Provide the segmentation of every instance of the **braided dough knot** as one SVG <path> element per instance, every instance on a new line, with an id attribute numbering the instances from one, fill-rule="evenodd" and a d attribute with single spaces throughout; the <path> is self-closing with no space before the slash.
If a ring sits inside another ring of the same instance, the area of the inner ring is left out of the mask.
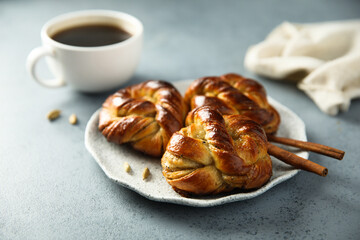
<path id="1" fill-rule="evenodd" d="M 237 74 L 228 74 L 218 77 L 206 77 L 197 79 L 190 85 L 185 94 L 185 102 L 189 105 L 191 109 L 202 106 L 211 106 L 219 110 L 224 115 L 233 115 L 237 114 L 247 116 L 262 126 L 268 134 L 272 134 L 276 132 L 280 121 L 280 117 L 277 111 L 268 103 L 265 90 L 263 86 L 254 80 L 243 77 Z"/>
<path id="2" fill-rule="evenodd" d="M 165 150 L 167 144 L 172 134 L 177 131 L 182 127 L 187 109 L 182 97 L 178 91 L 169 83 L 162 81 L 146 81 L 146 82 L 131 86 L 120 90 L 114 94 L 107 98 L 100 113 L 99 122 L 99 129 L 108 141 L 114 142 L 119 144 L 126 143 L 130 143 L 137 150 L 153 156 L 161 156 Z"/>
<path id="3" fill-rule="evenodd" d="M 169 184 L 177 191 L 184 194 L 189 193 L 199 195 L 214 194 L 231 190 L 235 188 L 250 189 L 259 187 L 268 181 L 272 174 L 272 165 L 270 157 L 267 152 L 267 140 L 264 131 L 260 125 L 246 117 L 238 115 L 230 115 L 222 116 L 218 111 L 206 106 L 197 108 L 190 112 L 186 120 L 186 127 L 173 134 L 170 140 L 162 160 L 163 174 L 166 178 Z"/>

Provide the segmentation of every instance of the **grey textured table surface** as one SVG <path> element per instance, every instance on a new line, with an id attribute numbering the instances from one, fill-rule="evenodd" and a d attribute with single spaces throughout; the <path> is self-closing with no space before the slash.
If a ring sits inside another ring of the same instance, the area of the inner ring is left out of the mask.
<path id="1" fill-rule="evenodd" d="M 86 122 L 95 110 L 99 108 L 108 93 L 96 95 L 78 93 L 66 87 L 61 89 L 45 89 L 35 83 L 25 71 L 25 60 L 30 50 L 40 44 L 39 29 L 48 19 L 66 12 L 84 9 L 109 9 L 127 12 L 140 18 L 145 27 L 145 39 L 142 59 L 132 83 L 150 79 L 160 79 L 174 81 L 230 72 L 238 72 L 250 77 L 255 76 L 243 68 L 243 60 L 247 47 L 260 41 L 277 25 L 284 21 L 307 22 L 360 18 L 360 1 L 145 1 L 4 1 L 0 2 L 0 231 L 0 239 L 207 239 L 360 239 L 360 100 L 353 101 L 350 110 L 335 117 L 330 117 L 320 112 L 310 99 L 293 85 L 256 77 L 266 87 L 269 94 L 293 110 L 305 121 L 309 140 L 340 148 L 346 151 L 345 159 L 341 162 L 310 153 L 312 160 L 328 167 L 329 175 L 325 178 L 303 172 L 254 199 L 211 208 L 195 208 L 150 201 L 131 191 L 115 184 L 108 179 L 86 150 L 83 142 Z M 53 108 L 63 109 L 63 117 L 51 123 L 45 118 L 46 113 Z M 66 116 L 76 112 L 81 122 L 75 126 L 68 125 Z"/>

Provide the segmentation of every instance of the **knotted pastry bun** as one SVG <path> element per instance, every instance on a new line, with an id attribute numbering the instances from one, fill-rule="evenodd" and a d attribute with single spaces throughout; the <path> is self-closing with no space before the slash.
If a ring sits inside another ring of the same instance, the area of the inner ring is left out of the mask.
<path id="1" fill-rule="evenodd" d="M 173 133 L 183 127 L 183 123 L 187 112 L 187 108 L 180 93 L 169 83 L 162 81 L 148 81 L 122 89 L 107 98 L 103 105 L 99 118 L 99 129 L 108 141 L 114 142 L 120 144 L 125 143 L 129 143 L 137 150 L 153 156 L 161 156 L 165 150 L 168 142 Z"/>
<path id="2" fill-rule="evenodd" d="M 267 141 L 265 133 L 262 127 L 252 120 L 244 116 L 238 115 L 226 115 L 222 116 L 218 111 L 206 106 L 197 108 L 190 112 L 186 119 L 186 127 L 173 134 L 161 161 L 164 175 L 167 181 L 175 190 L 184 195 L 189 194 L 201 195 L 214 194 L 229 191 L 235 188 L 248 189 L 259 188 L 268 181 L 272 174 L 272 163 L 270 157 L 267 152 Z"/>
<path id="3" fill-rule="evenodd" d="M 185 103 L 192 109 L 201 106 L 212 106 L 220 111 L 224 115 L 231 115 L 238 114 L 246 116 L 250 118 L 261 125 L 267 134 L 272 134 L 277 131 L 280 121 L 280 117 L 277 111 L 268 103 L 265 90 L 263 86 L 254 80 L 246 78 L 236 74 L 228 74 L 218 77 L 206 77 L 195 80 L 188 88 L 185 94 Z"/>

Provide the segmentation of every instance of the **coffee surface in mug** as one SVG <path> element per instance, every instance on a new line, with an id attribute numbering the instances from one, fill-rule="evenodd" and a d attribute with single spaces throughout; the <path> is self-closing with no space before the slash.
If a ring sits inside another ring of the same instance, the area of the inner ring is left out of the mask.
<path id="1" fill-rule="evenodd" d="M 117 26 L 111 25 L 85 25 L 81 26 L 78 26 L 65 29 L 54 34 L 51 38 L 56 41 L 64 44 L 69 45 L 83 47 L 95 47 L 109 45 L 121 42 L 131 37 L 129 33 Z"/>

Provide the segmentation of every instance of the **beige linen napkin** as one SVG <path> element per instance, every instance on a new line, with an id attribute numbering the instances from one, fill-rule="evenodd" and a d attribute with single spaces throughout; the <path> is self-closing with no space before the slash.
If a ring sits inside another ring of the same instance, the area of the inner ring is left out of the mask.
<path id="1" fill-rule="evenodd" d="M 317 105 L 324 112 L 331 115 L 336 115 L 340 110 L 347 111 L 349 107 L 352 98 L 360 97 L 360 20 L 353 21 L 331 22 L 311 24 L 299 24 L 284 22 L 273 30 L 264 41 L 248 49 L 245 59 L 245 66 L 250 70 L 260 75 L 266 76 L 275 79 L 291 80 L 295 78 L 300 79 L 298 87 L 306 93 Z"/>

